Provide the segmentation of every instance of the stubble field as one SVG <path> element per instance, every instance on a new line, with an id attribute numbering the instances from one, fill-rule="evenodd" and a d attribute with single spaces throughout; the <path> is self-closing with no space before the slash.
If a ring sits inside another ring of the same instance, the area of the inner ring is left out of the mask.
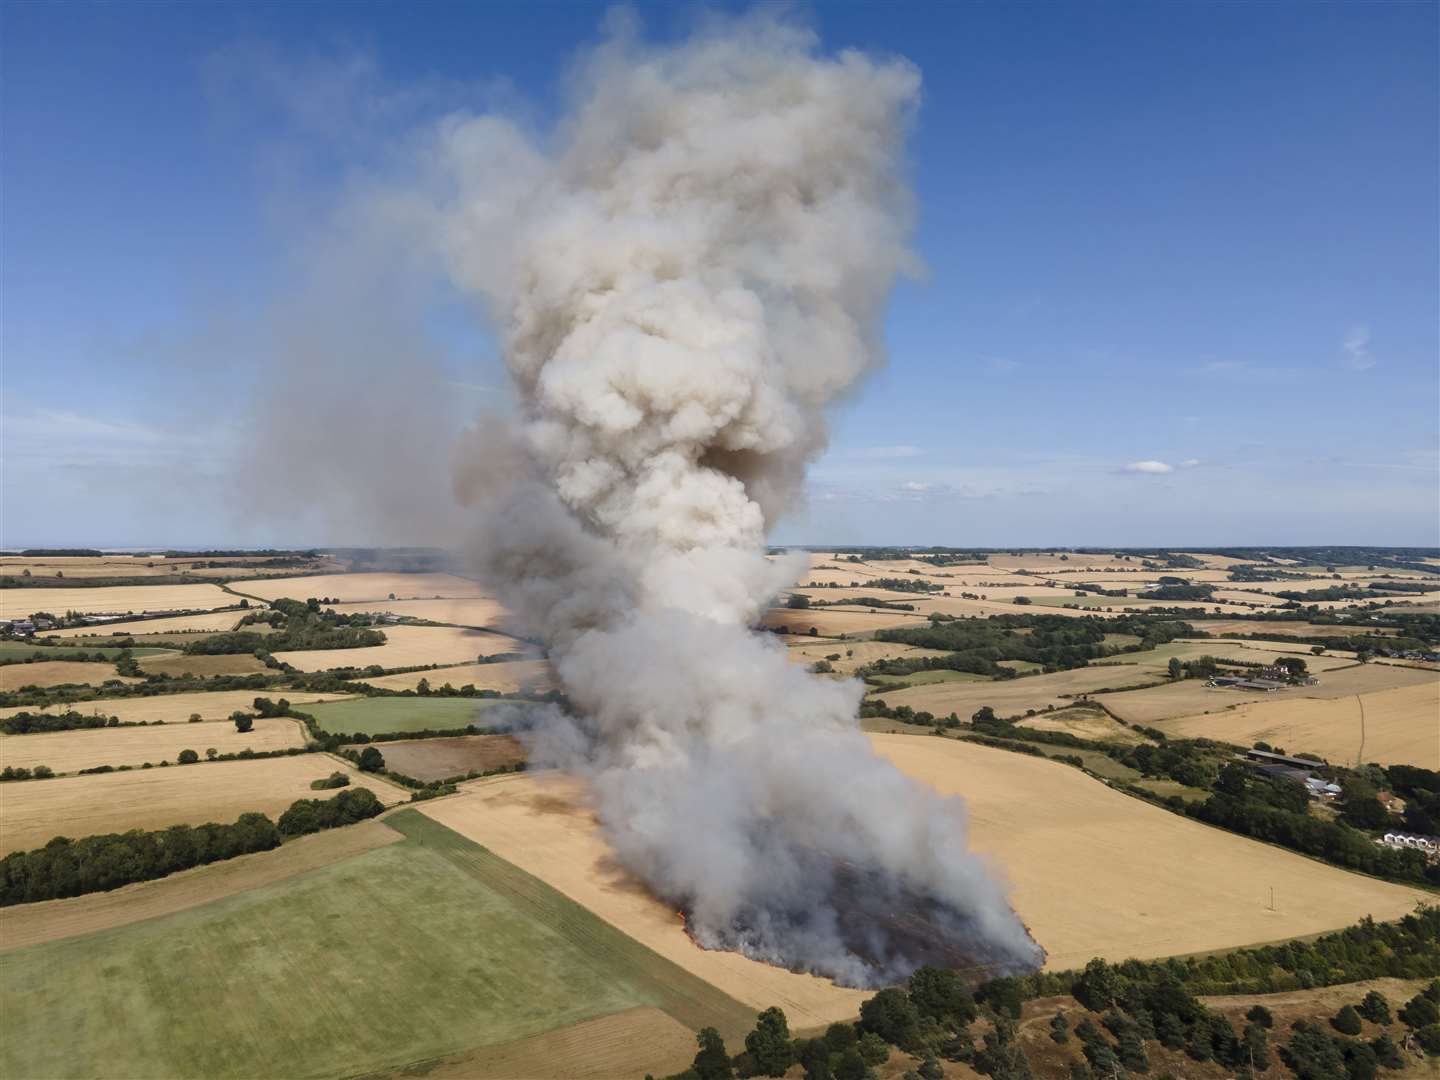
<path id="1" fill-rule="evenodd" d="M 282 651 L 274 654 L 277 659 L 302 671 L 311 672 L 343 667 L 363 668 L 374 665 L 389 668 L 436 664 L 459 664 L 482 656 L 525 651 L 527 647 L 519 641 L 499 634 L 457 627 L 390 626 L 382 628 L 387 640 L 383 645 L 366 647 L 323 650 Z"/>
<path id="2" fill-rule="evenodd" d="M 62 629 L 52 631 L 53 635 L 61 638 L 153 635 L 171 633 L 186 633 L 194 631 L 219 632 L 233 630 L 247 611 L 233 610 L 186 616 L 176 616 Z M 239 597 L 234 597 L 231 602 L 238 602 Z"/>
<path id="3" fill-rule="evenodd" d="M 520 660 L 478 664 L 472 664 L 364 678 L 364 682 L 372 686 L 399 691 L 416 689 L 422 680 L 427 682 L 432 689 L 439 689 L 448 683 L 457 689 L 473 684 L 479 690 L 488 689 L 507 694 L 521 691 L 546 692 L 554 686 L 553 674 L 548 663 L 542 660 Z"/>
<path id="4" fill-rule="evenodd" d="M 188 584 L 182 585 L 124 586 L 85 588 L 51 588 L 41 587 L 0 590 L 0 618 L 11 619 L 25 617 L 35 612 L 46 611 L 58 614 L 72 610 L 84 613 L 136 613 L 177 609 L 207 610 L 235 605 L 240 598 L 211 584 Z"/>
<path id="5" fill-rule="evenodd" d="M 280 578 L 245 582 L 236 589 L 250 596 L 271 600 L 289 598 L 299 600 L 328 597 L 339 603 L 382 602 L 393 596 L 397 600 L 467 597 L 485 597 L 484 590 L 474 581 L 442 573 L 400 573 L 373 572 Z"/>
<path id="6" fill-rule="evenodd" d="M 50 715 L 72 711 L 86 715 L 115 716 L 122 722 L 185 723 L 195 714 L 205 720 L 226 719 L 235 711 L 252 711 L 256 697 L 285 698 L 295 705 L 350 700 L 351 695 L 275 689 L 259 690 L 217 691 L 117 698 L 104 698 L 43 707 L 21 706 L 0 708 L 0 716 L 10 716 L 22 712 L 36 712 Z"/>
<path id="7" fill-rule="evenodd" d="M 907 774 L 948 794 L 963 795 L 969 809 L 972 846 L 991 857 L 1010 884 L 1012 905 L 1048 954 L 1047 969 L 1083 966 L 1091 957 L 1148 959 L 1250 945 L 1341 928 L 1368 914 L 1379 920 L 1401 917 L 1433 894 L 1348 873 L 1283 850 L 1205 826 L 1120 793 L 1066 765 L 950 739 L 903 735 L 872 735 L 876 750 Z M 1276 908 L 1267 907 L 1272 886 Z"/>
<path id="8" fill-rule="evenodd" d="M 311 754 L 246 761 L 217 762 L 6 784 L 3 793 L 4 830 L 0 832 L 0 854 L 42 846 L 58 834 L 76 838 L 133 829 L 160 829 L 175 824 L 228 823 L 247 812 L 258 811 L 275 818 L 299 798 L 333 797 L 334 792 L 313 791 L 308 785 L 337 771 L 348 773 L 352 787 L 367 787 L 387 806 L 408 799 L 409 792 L 387 781 L 354 770 L 347 761 L 327 754 Z"/>
<path id="9" fill-rule="evenodd" d="M 147 761 L 158 765 L 161 761 L 174 762 L 181 750 L 194 749 L 203 759 L 210 748 L 222 754 L 249 749 L 260 752 L 304 746 L 306 737 L 298 721 L 286 718 L 257 718 L 251 732 L 240 733 L 231 721 L 88 729 L 20 735 L 0 735 L 0 766 L 28 767 L 42 764 L 61 774 L 104 765 L 141 765 Z"/>
<path id="10" fill-rule="evenodd" d="M 73 684 L 98 686 L 108 681 L 115 681 L 128 684 L 142 681 L 135 678 L 119 676 L 114 665 L 110 663 L 67 661 L 56 660 L 0 666 L 0 691 L 12 691 L 28 686 L 44 688 Z"/>
<path id="11" fill-rule="evenodd" d="M 1261 740 L 1293 752 L 1318 753 L 1331 762 L 1353 766 L 1360 763 L 1407 764 L 1440 771 L 1440 682 L 1428 682 L 1330 699 L 1294 698 L 1248 702 L 1222 712 L 1183 717 L 1158 723 L 1159 728 L 1171 736 L 1211 738 L 1246 746 Z"/>

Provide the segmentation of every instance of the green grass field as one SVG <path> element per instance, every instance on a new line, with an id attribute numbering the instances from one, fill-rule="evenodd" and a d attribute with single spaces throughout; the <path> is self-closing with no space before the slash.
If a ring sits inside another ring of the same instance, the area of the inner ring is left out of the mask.
<path id="1" fill-rule="evenodd" d="M 72 660 L 82 653 L 88 658 L 97 653 L 112 661 L 123 651 L 113 646 L 99 647 L 59 646 L 38 646 L 15 642 L 0 642 L 0 659 L 5 661 L 29 658 L 40 660 Z M 160 648 L 137 648 L 131 650 L 132 655 L 138 658 L 143 656 L 164 654 L 175 650 Z"/>
<path id="2" fill-rule="evenodd" d="M 9 1077 L 332 1077 L 386 1070 L 517 1039 L 640 1005 L 657 1006 L 692 1028 L 714 1023 L 732 1037 L 753 1023 L 754 1012 L 632 940 L 540 881 L 413 810 L 386 819 L 408 839 L 283 882 L 130 926 L 0 954 L 0 1074 Z"/>
<path id="3" fill-rule="evenodd" d="M 496 699 L 480 699 L 396 696 L 365 698 L 352 701 L 306 705 L 300 710 L 312 714 L 322 729 L 333 732 L 372 734 L 462 728 L 472 723 L 484 726 L 484 712 Z"/>

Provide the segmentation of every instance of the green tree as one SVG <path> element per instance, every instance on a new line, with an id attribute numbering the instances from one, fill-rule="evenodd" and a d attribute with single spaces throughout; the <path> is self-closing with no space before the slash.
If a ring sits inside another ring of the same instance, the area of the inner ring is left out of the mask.
<path id="1" fill-rule="evenodd" d="M 1411 1028 L 1418 1029 L 1440 1022 L 1440 1011 L 1435 1002 L 1422 992 L 1411 999 L 1398 1011 L 1399 1019 Z"/>
<path id="2" fill-rule="evenodd" d="M 180 752 L 177 757 L 178 764 L 189 764 L 199 761 L 199 754 L 194 749 L 185 749 Z"/>
<path id="3" fill-rule="evenodd" d="M 382 753 L 375 746 L 366 746 L 359 756 L 358 767 L 361 771 L 370 772 L 378 772 L 385 768 L 385 763 Z"/>
<path id="4" fill-rule="evenodd" d="M 787 603 L 787 607 L 791 609 L 798 610 L 808 609 L 811 605 L 811 599 L 808 595 L 800 593 L 791 593 L 788 598 Z"/>
<path id="5" fill-rule="evenodd" d="M 849 1047 L 839 1055 L 834 1068 L 834 1074 L 835 1080 L 868 1080 L 873 1074 L 857 1047 Z"/>
<path id="6" fill-rule="evenodd" d="M 1347 1004 L 1331 1019 L 1330 1023 L 1338 1031 L 1345 1035 L 1354 1036 L 1359 1034 L 1362 1030 L 1362 1024 L 1360 1016 L 1354 1007 Z"/>
<path id="7" fill-rule="evenodd" d="M 1246 1019 L 1266 1029 L 1272 1028 L 1274 1023 L 1273 1015 L 1266 1007 L 1260 1004 L 1256 1004 L 1244 1014 Z"/>
<path id="8" fill-rule="evenodd" d="M 1069 1041 L 1068 1025 L 1062 1013 L 1057 1011 L 1050 1023 L 1050 1035 L 1053 1041 L 1060 1045 Z"/>
<path id="9" fill-rule="evenodd" d="M 916 970 L 911 976 L 908 985 L 909 998 L 921 1016 L 957 1025 L 968 1023 L 976 1017 L 977 1013 L 974 1001 L 957 972 L 926 965 Z"/>
<path id="10" fill-rule="evenodd" d="M 1389 1024 L 1394 1022 L 1388 1000 L 1377 991 L 1371 990 L 1366 994 L 1361 1003 L 1357 1008 L 1359 1015 L 1365 1019 L 1377 1024 Z"/>
<path id="11" fill-rule="evenodd" d="M 1252 1022 L 1245 1027 L 1242 1039 L 1246 1065 L 1255 1071 L 1263 1071 L 1269 1067 L 1270 1062 L 1266 1032 L 1263 1026 Z"/>
<path id="12" fill-rule="evenodd" d="M 698 1051 L 692 1063 L 692 1069 L 698 1080 L 732 1080 L 734 1072 L 723 1040 L 716 1028 L 708 1027 L 701 1030 L 697 1036 Z"/>
<path id="13" fill-rule="evenodd" d="M 885 1043 L 890 1043 L 904 1050 L 910 1050 L 920 1044 L 919 1012 L 906 993 L 894 987 L 881 990 L 860 1006 L 860 1025 L 863 1030 L 876 1036 Z"/>
<path id="14" fill-rule="evenodd" d="M 1173 680 L 1177 680 L 1181 678 L 1183 671 L 1181 662 L 1177 657 L 1173 657 L 1169 660 L 1168 667 L 1168 671 L 1169 677 Z"/>
<path id="15" fill-rule="evenodd" d="M 249 733 L 253 728 L 253 717 L 242 711 L 237 711 L 231 714 L 231 719 L 234 723 L 238 733 Z"/>
<path id="16" fill-rule="evenodd" d="M 759 1014 L 755 1028 L 745 1038 L 746 1049 L 753 1060 L 755 1069 L 762 1075 L 773 1077 L 781 1077 L 792 1063 L 793 1053 L 787 1020 L 783 1011 L 777 1007 L 771 1007 Z"/>
<path id="17" fill-rule="evenodd" d="M 1104 960 L 1097 957 L 1088 962 L 1083 972 L 1072 988 L 1072 993 L 1081 1004 L 1092 1011 L 1100 1012 L 1115 1006 L 1123 993 L 1125 979 Z"/>
<path id="18" fill-rule="evenodd" d="M 1390 1069 L 1402 1069 L 1405 1064 L 1405 1057 L 1398 1046 L 1387 1032 L 1382 1032 L 1377 1038 L 1370 1043 L 1371 1049 L 1375 1052 L 1377 1060 L 1383 1067 Z"/>

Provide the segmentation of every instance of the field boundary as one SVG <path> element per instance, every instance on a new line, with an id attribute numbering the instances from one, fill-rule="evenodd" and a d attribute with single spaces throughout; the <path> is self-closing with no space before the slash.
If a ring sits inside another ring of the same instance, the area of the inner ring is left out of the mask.
<path id="1" fill-rule="evenodd" d="M 728 1038 L 740 1038 L 753 1024 L 757 1009 L 745 1005 L 642 944 L 543 881 L 450 828 L 412 808 L 402 808 L 386 816 L 385 823 L 414 842 L 437 853 L 579 947 L 599 955 L 605 962 L 652 991 L 663 1001 L 658 1007 L 691 1030 L 714 1025 Z"/>

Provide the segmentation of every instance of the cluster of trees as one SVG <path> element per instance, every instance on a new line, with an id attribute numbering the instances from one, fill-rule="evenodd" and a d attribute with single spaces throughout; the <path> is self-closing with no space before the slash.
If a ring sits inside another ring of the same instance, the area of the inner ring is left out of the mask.
<path id="1" fill-rule="evenodd" d="M 383 811 L 383 806 L 373 792 L 365 787 L 347 789 L 328 799 L 298 799 L 281 816 L 278 822 L 279 831 L 285 835 L 298 836 L 357 822 L 376 816 Z"/>
<path id="2" fill-rule="evenodd" d="M 70 711 L 58 714 L 35 713 L 24 711 L 0 719 L 0 731 L 7 735 L 16 735 L 119 726 L 140 726 L 136 721 L 122 724 L 116 716 L 107 717 Z"/>
<path id="3" fill-rule="evenodd" d="M 1089 661 L 1123 652 L 1142 651 L 1194 631 L 1188 623 L 1130 615 L 1113 618 L 1015 614 L 998 616 L 985 620 L 957 620 L 940 615 L 932 616 L 929 625 L 876 630 L 875 639 L 946 651 L 947 656 L 880 660 L 861 674 L 909 674 L 919 670 L 948 669 L 991 675 L 1000 678 L 1015 677 L 1016 671 L 1000 666 L 999 661 L 1027 661 L 1040 664 L 1046 672 L 1087 665 Z M 1121 647 L 1105 644 L 1106 634 L 1126 634 L 1142 638 L 1140 644 Z"/>
<path id="4" fill-rule="evenodd" d="M 335 771 L 325 778 L 312 781 L 310 785 L 312 790 L 328 790 L 348 786 L 350 782 L 348 774 L 340 771 Z"/>
<path id="5" fill-rule="evenodd" d="M 867 587 L 890 591 L 925 594 L 943 592 L 944 586 L 928 581 L 918 575 L 911 577 L 884 577 L 871 579 L 864 582 Z"/>
<path id="6" fill-rule="evenodd" d="M 1226 765 L 1217 777 L 1212 795 L 1203 802 L 1184 804 L 1185 812 L 1201 821 L 1308 854 L 1351 869 L 1394 880 L 1440 885 L 1440 864 L 1429 863 L 1421 852 L 1376 845 L 1371 836 L 1351 823 L 1365 811 L 1346 808 L 1339 820 L 1331 821 L 1310 815 L 1308 795 L 1303 787 L 1288 780 L 1257 777 L 1238 762 Z M 1363 808 L 1366 796 L 1362 790 L 1355 801 Z"/>
<path id="7" fill-rule="evenodd" d="M 13 853 L 0 860 L 0 906 L 58 898 L 109 890 L 134 882 L 154 879 L 189 868 L 279 846 L 282 838 L 339 826 L 377 816 L 384 807 L 368 788 L 346 790 L 328 800 L 297 800 L 276 823 L 260 812 L 243 814 L 232 824 L 178 825 L 155 831 L 133 830 L 128 832 L 87 837 L 77 840 L 57 836 L 42 848 Z"/>
<path id="8" fill-rule="evenodd" d="M 1211 597 L 1215 590 L 1214 585 L 1185 583 L 1179 579 L 1168 579 L 1176 584 L 1167 584 L 1165 578 L 1161 578 L 1157 588 L 1136 593 L 1137 598 L 1173 601 L 1205 601 Z"/>
<path id="9" fill-rule="evenodd" d="M 49 767 L 42 764 L 34 766 L 33 768 L 6 766 L 0 772 L 0 782 L 19 781 L 34 779 L 46 779 L 54 776 L 53 770 Z"/>

